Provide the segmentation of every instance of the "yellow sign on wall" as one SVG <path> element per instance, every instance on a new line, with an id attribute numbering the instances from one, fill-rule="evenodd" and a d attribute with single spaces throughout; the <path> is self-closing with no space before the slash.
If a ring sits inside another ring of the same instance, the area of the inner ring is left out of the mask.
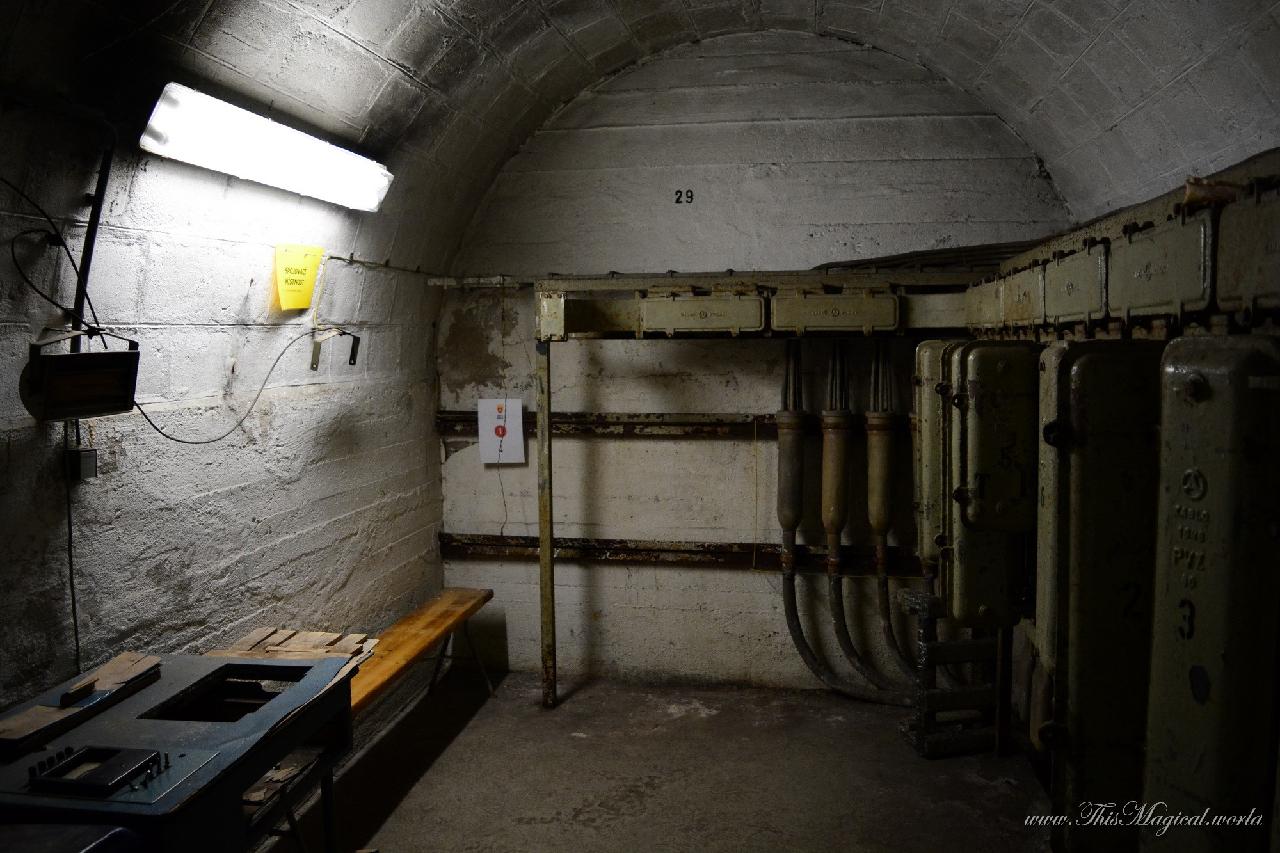
<path id="1" fill-rule="evenodd" d="M 281 308 L 285 310 L 306 309 L 310 306 L 319 268 L 325 252 L 321 247 L 289 244 L 276 246 L 275 257 L 274 278 Z"/>

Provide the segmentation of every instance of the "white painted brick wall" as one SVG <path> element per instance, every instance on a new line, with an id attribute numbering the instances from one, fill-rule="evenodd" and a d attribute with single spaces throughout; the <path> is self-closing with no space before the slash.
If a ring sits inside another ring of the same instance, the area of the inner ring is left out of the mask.
<path id="1" fill-rule="evenodd" d="M 609 80 L 575 100 L 526 143 L 493 183 L 454 265 L 458 273 L 542 274 L 622 271 L 802 268 L 829 261 L 931 247 L 1040 236 L 1065 223 L 1063 206 L 1026 145 L 980 103 L 922 67 L 880 52 L 800 33 L 726 37 L 679 49 Z M 694 205 L 673 204 L 677 188 L 694 190 Z"/>
<path id="2" fill-rule="evenodd" d="M 569 104 L 507 164 L 468 233 L 456 270 L 523 274 L 807 267 L 830 260 L 945 245 L 1034 238 L 1064 225 L 1067 213 L 1025 144 L 970 96 L 917 65 L 838 41 L 795 33 L 722 37 L 682 48 L 608 81 Z M 814 686 L 785 633 L 778 576 L 740 570 L 609 565 L 563 567 L 558 576 L 561 665 L 570 674 L 589 672 Z M 718 541 L 776 541 L 774 442 L 565 439 L 555 445 L 555 498 L 558 535 Z M 553 405 L 560 411 L 773 412 L 778 405 L 782 350 L 780 342 L 581 341 L 553 346 Z M 528 290 L 498 291 L 450 291 L 442 309 L 438 348 L 441 407 L 472 410 L 478 397 L 512 396 L 534 406 L 532 300 Z M 499 469 L 480 465 L 476 444 L 450 440 L 443 465 L 444 528 L 454 532 L 536 534 L 536 463 Z M 495 599 L 479 621 L 517 669 L 538 668 L 537 565 L 457 561 L 445 565 L 448 583 L 495 587 Z M 851 469 L 853 508 L 846 541 L 866 543 L 865 474 L 857 463 Z M 898 537 L 912 541 L 906 446 L 899 455 Z M 810 349 L 809 408 L 819 408 L 825 388 L 824 347 Z M 812 631 L 832 650 L 821 596 L 809 605 Z M 859 396 L 865 394 L 868 342 L 859 341 L 852 355 Z M 809 542 L 822 539 L 816 504 L 802 532 Z M 693 186 L 695 204 L 674 206 L 673 189 Z M 903 340 L 896 355 L 906 377 L 912 342 Z M 870 585 L 859 584 L 855 601 L 869 602 Z"/>

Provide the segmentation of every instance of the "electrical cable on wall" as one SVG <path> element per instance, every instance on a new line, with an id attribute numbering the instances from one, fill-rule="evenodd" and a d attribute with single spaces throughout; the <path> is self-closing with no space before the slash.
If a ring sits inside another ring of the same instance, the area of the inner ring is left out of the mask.
<path id="1" fill-rule="evenodd" d="M 70 465 L 70 446 L 69 442 L 70 422 L 64 422 L 64 463 L 66 502 L 66 520 L 69 591 L 76 674 L 83 672 L 82 663 L 81 643 L 78 620 L 78 607 L 75 581 L 73 523 L 73 512 Z M 76 420 L 77 446 L 79 446 L 79 422 Z"/>
<path id="2" fill-rule="evenodd" d="M 101 326 L 91 302 L 86 295 L 86 304 L 90 309 L 94 322 L 90 323 L 72 309 L 65 306 L 43 291 L 35 284 L 17 257 L 16 250 L 16 244 L 22 237 L 38 234 L 56 238 L 58 236 L 42 228 L 33 228 L 17 232 L 10 240 L 10 251 L 11 261 L 25 285 L 36 295 L 46 302 L 56 308 L 66 316 L 77 320 L 93 334 L 101 330 Z M 107 346 L 104 339 L 103 346 Z"/>
<path id="3" fill-rule="evenodd" d="M 11 236 L 9 243 L 11 263 L 26 287 L 41 299 L 51 305 L 79 326 L 83 326 L 88 337 L 98 337 L 105 350 L 110 348 L 105 338 L 110 334 L 103 329 L 87 289 L 82 290 L 85 304 L 93 321 L 89 322 L 77 311 L 62 304 L 39 287 L 18 258 L 17 243 L 26 236 L 42 235 L 48 244 L 58 246 L 66 256 L 76 277 L 78 293 L 84 286 L 80 266 L 71 252 L 62 229 L 44 207 L 8 178 L 0 176 L 0 182 L 38 213 L 48 227 L 27 228 Z M 66 546 L 67 550 L 67 574 L 75 667 L 77 674 L 83 672 L 83 656 L 79 625 L 74 553 L 74 523 L 70 435 L 74 423 L 77 449 L 81 446 L 80 424 L 78 419 L 63 421 L 63 466 L 65 489 Z"/>
<path id="4" fill-rule="evenodd" d="M 155 431 L 168 440 L 183 444 L 194 445 L 202 445 L 220 442 L 230 436 L 247 420 L 259 401 L 273 373 L 287 351 L 297 342 L 313 334 L 315 330 L 310 328 L 287 342 L 276 357 L 259 387 L 247 410 L 229 429 L 215 437 L 204 439 L 190 439 L 169 434 L 155 422 L 141 405 L 135 401 L 134 405 L 146 421 Z M 340 335 L 349 335 L 350 333 L 341 329 L 333 329 Z"/>
<path id="5" fill-rule="evenodd" d="M 17 258 L 16 249 L 17 241 L 23 237 L 43 233 L 50 242 L 60 247 L 67 258 L 79 282 L 80 276 L 80 268 L 71 252 L 61 228 L 47 211 L 27 193 L 7 178 L 0 176 L 0 181 L 35 210 L 48 225 L 49 229 L 40 228 L 26 229 L 10 237 L 10 254 L 12 263 L 26 286 L 42 299 L 60 310 L 67 316 L 94 331 L 102 328 L 91 299 L 86 290 L 84 299 L 94 323 L 87 321 L 73 310 L 62 305 L 39 289 Z M 109 348 L 105 339 L 100 337 L 104 349 Z"/>
<path id="6" fill-rule="evenodd" d="M 499 286 L 500 306 L 500 322 L 499 329 L 502 360 L 507 363 L 506 356 L 507 347 L 506 334 L 506 312 L 507 308 L 506 289 L 500 282 Z M 499 529 L 499 536 L 505 535 L 505 531 L 509 522 L 509 513 L 505 488 L 502 478 L 502 465 L 500 461 L 496 468 L 497 477 L 503 510 L 503 519 Z M 507 386 L 506 376 L 504 373 L 502 383 L 501 394 L 505 405 L 509 392 Z M 498 436 L 498 459 L 502 460 L 503 444 L 505 436 L 505 432 Z M 519 437 L 520 442 L 524 440 L 523 432 Z"/>

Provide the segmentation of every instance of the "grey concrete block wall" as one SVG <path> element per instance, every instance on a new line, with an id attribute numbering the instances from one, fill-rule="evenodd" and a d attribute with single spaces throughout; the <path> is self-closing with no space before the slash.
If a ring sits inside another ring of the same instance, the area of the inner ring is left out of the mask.
<path id="1" fill-rule="evenodd" d="M 289 348 L 249 420 L 225 442 L 200 448 L 174 444 L 153 433 L 136 413 L 82 422 L 82 438 L 99 452 L 100 477 L 72 487 L 80 624 L 86 664 L 127 648 L 196 651 L 260 625 L 285 624 L 372 631 L 385 626 L 440 586 L 436 533 L 440 511 L 438 460 L 431 430 L 435 403 L 431 326 L 438 301 L 423 275 L 344 261 L 355 235 L 354 217 L 338 208 L 169 162 L 126 156 L 116 166 L 90 284 L 101 322 L 142 344 L 138 399 L 169 433 L 193 439 L 219 434 L 243 413 L 282 346 L 311 327 L 311 313 L 283 312 L 271 305 L 273 246 L 280 242 L 320 243 L 333 254 L 322 270 L 316 322 L 342 325 L 363 337 L 360 362 L 349 366 L 345 339 L 327 343 L 318 372 L 309 370 L 310 346 L 305 338 Z M 0 298 L 0 424 L 4 442 L 0 524 L 5 530 L 0 648 L 0 696 L 7 702 L 71 673 L 71 651 L 61 424 L 36 424 L 17 400 L 17 377 L 26 360 L 26 346 L 50 314 L 7 269 Z M 70 301 L 74 277 L 55 249 L 37 244 L 19 253 L 37 284 L 65 303 Z M 0 193 L 0 238 L 34 225 L 30 210 L 6 190 Z M 32 177 L 24 186 L 47 203 L 51 184 Z M 69 224 L 70 247 L 77 256 L 84 229 Z M 13 174 L 17 164 L 5 162 L 0 174 Z M 80 212 L 64 210 L 73 224 Z"/>
<path id="2" fill-rule="evenodd" d="M 949 245 L 1035 238 L 1064 226 L 1068 213 L 1027 145 L 978 101 L 926 69 L 886 53 L 811 34 L 773 32 L 727 36 L 679 47 L 624 72 L 581 95 L 531 138 L 499 175 L 464 241 L 455 271 L 499 271 L 521 276 L 679 270 L 808 268 L 821 262 Z M 566 672 L 814 686 L 785 632 L 778 576 L 747 571 L 643 566 L 565 566 L 557 578 L 561 663 Z M 699 541 L 776 542 L 773 441 L 619 441 L 559 440 L 555 460 L 556 535 Z M 772 412 L 777 406 L 783 352 L 780 342 L 573 341 L 553 347 L 552 384 L 556 411 Z M 449 291 L 442 310 L 438 352 L 442 409 L 472 409 L 481 397 L 517 397 L 534 406 L 532 300 L 529 289 Z M 449 440 L 443 449 L 444 529 L 455 533 L 537 534 L 536 466 L 482 467 L 475 443 Z M 446 582 L 495 588 L 485 620 L 500 621 L 509 661 L 520 670 L 538 668 L 537 565 L 447 561 Z M 856 464 L 850 471 L 853 510 L 847 541 L 866 544 L 865 475 Z M 832 650 L 821 590 L 811 589 L 807 606 L 812 631 Z M 811 348 L 810 408 L 821 407 L 823 351 Z M 909 484 L 901 484 L 896 535 L 912 542 Z M 861 340 L 853 353 L 857 381 L 864 390 L 870 345 Z M 878 623 L 855 604 L 864 638 L 873 645 Z M 822 540 L 815 506 L 803 531 L 810 541 Z M 694 204 L 674 204 L 674 189 L 693 188 Z M 905 377 L 912 346 L 905 340 L 896 355 Z M 871 585 L 856 584 L 854 602 L 869 602 Z M 904 444 L 898 473 L 910 471 Z"/>
<path id="3" fill-rule="evenodd" d="M 392 169 L 408 171 L 379 216 L 363 216 L 335 206 L 141 153 L 130 135 L 119 145 L 89 284 L 102 323 L 141 344 L 137 398 L 164 429 L 179 437 L 204 438 L 228 429 L 247 408 L 277 354 L 312 324 L 339 324 L 363 337 L 358 364 L 347 364 L 347 339 L 328 342 L 317 371 L 309 370 L 310 344 L 301 338 L 287 350 L 251 416 L 223 443 L 195 447 L 169 442 L 151 430 L 137 413 L 83 421 L 80 438 L 99 452 L 99 477 L 71 487 L 80 632 L 86 666 L 125 649 L 200 651 L 261 625 L 284 624 L 376 632 L 428 597 L 442 584 L 436 537 L 441 510 L 439 462 L 433 430 L 436 397 L 432 334 L 440 293 L 427 287 L 428 266 L 446 259 L 460 227 L 439 216 L 422 198 L 469 184 L 467 176 L 407 169 L 413 152 L 392 156 Z M 0 707 L 74 673 L 68 578 L 63 426 L 34 422 L 18 400 L 18 380 L 31 339 L 62 318 L 23 285 L 6 255 L 0 271 L 0 512 L 4 543 L 0 558 Z M 63 228 L 78 259 L 100 143 L 93 125 L 50 117 L 45 110 L 6 106 L 0 112 L 0 172 L 49 210 Z M 374 127 L 375 84 L 365 75 L 347 92 L 320 91 L 310 70 L 293 83 L 252 66 L 258 55 L 238 39 L 209 37 L 195 66 L 222 50 L 216 64 L 226 74 L 251 76 L 288 105 L 301 105 L 315 127 L 359 135 Z M 67 87 L 66 67 L 40 62 L 87 48 L 52 22 L 84 4 L 19 4 L 0 46 L 0 83 L 36 92 Z M 316 312 L 282 312 L 272 301 L 273 246 L 284 242 L 323 245 L 329 254 L 321 273 Z M 38 286 L 65 304 L 71 301 L 75 274 L 57 248 L 29 239 L 19 243 L 18 258 Z M 14 192 L 0 187 L 0 242 L 43 222 Z M 305 23 L 293 6 L 259 4 L 275 27 Z M 179 41 L 233 25 L 207 20 L 163 31 Z"/>

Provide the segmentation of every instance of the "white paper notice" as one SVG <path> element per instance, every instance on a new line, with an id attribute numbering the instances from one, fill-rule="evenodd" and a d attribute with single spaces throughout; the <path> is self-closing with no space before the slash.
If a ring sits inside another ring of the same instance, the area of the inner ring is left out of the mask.
<path id="1" fill-rule="evenodd" d="M 481 462 L 485 464 L 525 463 L 525 446 L 523 430 L 521 399 L 479 399 L 478 404 L 478 422 Z"/>

